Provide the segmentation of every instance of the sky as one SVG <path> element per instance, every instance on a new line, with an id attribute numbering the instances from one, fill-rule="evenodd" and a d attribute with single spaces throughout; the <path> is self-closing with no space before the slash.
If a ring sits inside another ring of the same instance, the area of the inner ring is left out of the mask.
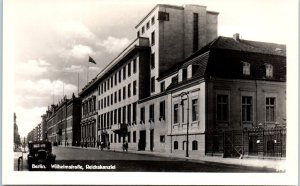
<path id="1" fill-rule="evenodd" d="M 8 0 L 4 2 L 4 63 L 10 63 L 13 67 L 12 83 L 13 109 L 17 116 L 17 123 L 20 135 L 25 136 L 36 126 L 41 122 L 41 115 L 45 113 L 49 105 L 58 103 L 65 94 L 69 99 L 74 91 L 76 96 L 78 92 L 107 65 L 136 37 L 135 25 L 157 4 L 172 4 L 176 5 L 191 4 L 197 4 L 206 6 L 208 10 L 219 12 L 218 23 L 218 35 L 231 37 L 234 33 L 240 33 L 242 39 L 288 44 L 292 36 L 297 35 L 297 23 L 295 19 L 298 15 L 294 7 L 298 6 L 296 0 L 225 0 L 212 0 L 160 1 L 141 1 L 125 0 L 121 1 L 91 0 Z M 88 63 L 88 56 L 92 57 L 97 64 Z"/>

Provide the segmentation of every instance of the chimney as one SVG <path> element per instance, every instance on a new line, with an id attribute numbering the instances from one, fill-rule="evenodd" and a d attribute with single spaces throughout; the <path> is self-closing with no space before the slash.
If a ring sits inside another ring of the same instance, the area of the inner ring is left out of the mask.
<path id="1" fill-rule="evenodd" d="M 241 34 L 237 33 L 233 35 L 233 39 L 236 41 L 239 41 L 240 39 L 240 35 Z"/>

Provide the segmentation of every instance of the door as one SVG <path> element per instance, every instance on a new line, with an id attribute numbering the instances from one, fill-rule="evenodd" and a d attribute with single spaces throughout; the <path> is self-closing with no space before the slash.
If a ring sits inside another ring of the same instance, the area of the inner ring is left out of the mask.
<path id="1" fill-rule="evenodd" d="M 140 131 L 140 138 L 138 144 L 138 148 L 139 150 L 143 150 L 144 152 L 146 145 L 146 131 L 144 130 L 142 131 Z"/>
<path id="2" fill-rule="evenodd" d="M 154 143 L 154 129 L 150 130 L 150 150 L 153 151 Z"/>

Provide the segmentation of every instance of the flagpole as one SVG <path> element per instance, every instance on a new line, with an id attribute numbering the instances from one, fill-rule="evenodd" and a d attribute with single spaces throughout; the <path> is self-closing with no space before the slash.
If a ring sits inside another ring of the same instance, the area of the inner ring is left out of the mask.
<path id="1" fill-rule="evenodd" d="M 79 70 L 78 72 L 78 91 L 77 94 L 79 98 Z"/>

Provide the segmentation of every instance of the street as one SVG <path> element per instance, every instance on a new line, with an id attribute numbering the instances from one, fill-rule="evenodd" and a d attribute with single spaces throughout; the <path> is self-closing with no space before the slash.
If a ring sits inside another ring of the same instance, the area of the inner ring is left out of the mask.
<path id="1" fill-rule="evenodd" d="M 117 152 L 105 150 L 102 151 L 97 149 L 76 148 L 68 147 L 53 147 L 53 152 L 56 156 L 55 168 L 54 166 L 52 170 L 57 171 L 106 171 L 129 172 L 238 172 L 274 172 L 273 169 L 249 167 L 234 165 L 227 165 L 219 163 L 213 163 L 201 161 L 194 161 L 177 158 L 163 157 L 141 154 L 135 154 L 131 152 Z M 27 170 L 27 163 L 25 158 L 24 161 L 24 170 Z"/>

